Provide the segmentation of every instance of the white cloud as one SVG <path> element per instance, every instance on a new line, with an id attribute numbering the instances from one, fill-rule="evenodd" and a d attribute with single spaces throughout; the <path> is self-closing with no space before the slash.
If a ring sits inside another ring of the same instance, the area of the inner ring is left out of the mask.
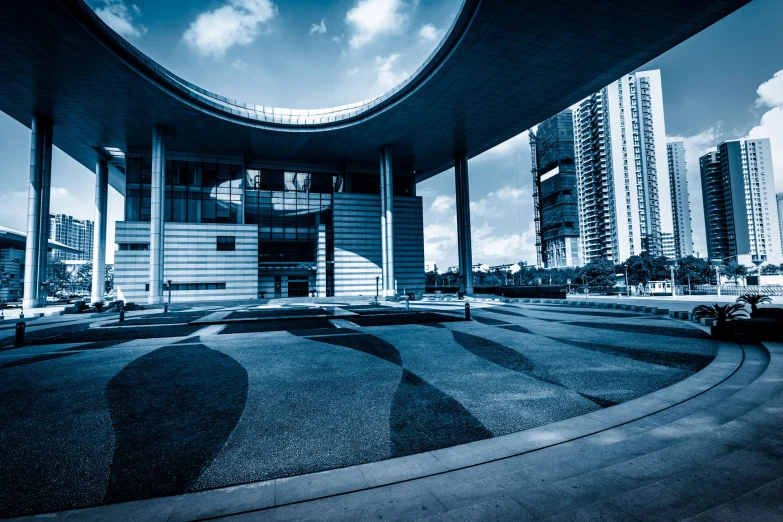
<path id="1" fill-rule="evenodd" d="M 371 42 L 378 36 L 396 33 L 400 31 L 406 19 L 406 15 L 404 11 L 405 4 L 401 0 L 357 0 L 356 4 L 346 13 L 345 22 L 354 30 L 349 42 L 351 47 L 357 49 Z"/>
<path id="2" fill-rule="evenodd" d="M 747 138 L 769 138 L 772 151 L 772 160 L 774 171 L 774 176 L 775 190 L 778 192 L 783 192 L 783 102 L 781 106 L 775 107 L 766 112 L 762 117 L 759 125 L 751 129 L 748 134 Z"/>
<path id="3" fill-rule="evenodd" d="M 269 0 L 230 0 L 227 4 L 213 10 L 202 13 L 193 21 L 183 36 L 183 40 L 189 45 L 205 55 L 211 55 L 216 58 L 220 57 L 231 47 L 235 45 L 246 45 L 253 42 L 259 33 L 261 24 L 273 18 L 277 13 L 277 7 Z"/>
<path id="4" fill-rule="evenodd" d="M 433 24 L 429 23 L 424 25 L 420 28 L 418 33 L 420 37 L 424 40 L 429 41 L 433 41 L 437 39 L 439 35 L 439 32 Z"/>
<path id="5" fill-rule="evenodd" d="M 757 106 L 765 105 L 771 108 L 761 116 L 760 124 L 751 129 L 746 138 L 769 138 L 770 140 L 774 177 L 775 190 L 783 193 L 783 69 L 774 74 L 772 78 L 761 84 L 757 90 L 759 97 L 756 102 Z"/>
<path id="6" fill-rule="evenodd" d="M 504 159 L 515 159 L 525 149 L 529 150 L 528 135 L 528 131 L 523 132 L 473 158 L 471 158 L 471 162 L 477 162 L 490 161 Z"/>
<path id="7" fill-rule="evenodd" d="M 231 66 L 233 69 L 242 70 L 246 68 L 248 64 L 241 59 L 237 59 L 233 62 L 232 62 Z"/>
<path id="8" fill-rule="evenodd" d="M 783 69 L 774 74 L 773 78 L 766 81 L 759 86 L 757 90 L 758 98 L 755 105 L 759 106 L 766 105 L 773 108 L 783 106 Z"/>
<path id="9" fill-rule="evenodd" d="M 535 260 L 536 253 L 535 244 L 535 231 L 533 222 L 531 222 L 528 230 L 520 234 L 494 235 L 492 227 L 486 222 L 480 227 L 473 227 L 473 255 L 474 263 L 480 262 L 491 265 L 516 262 L 522 260 L 530 262 Z"/>
<path id="10" fill-rule="evenodd" d="M 502 201 L 516 201 L 520 198 L 525 196 L 527 193 L 524 189 L 510 186 L 512 185 L 506 185 L 496 191 L 490 192 L 489 196 L 494 196 Z"/>
<path id="11" fill-rule="evenodd" d="M 322 19 L 320 23 L 320 24 L 313 23 L 310 30 L 310 34 L 323 34 L 327 32 L 326 24 L 325 23 L 325 19 Z"/>
<path id="12" fill-rule="evenodd" d="M 431 205 L 431 211 L 441 214 L 447 214 L 455 211 L 455 197 L 453 196 L 437 195 Z"/>
<path id="13" fill-rule="evenodd" d="M 95 9 L 96 14 L 110 27 L 122 36 L 138 38 L 148 31 L 146 28 L 138 22 L 141 16 L 141 10 L 134 4 L 129 6 L 122 0 L 105 0 L 102 6 Z"/>
<path id="14" fill-rule="evenodd" d="M 424 229 L 424 242 L 425 258 L 430 259 L 434 259 L 445 260 L 448 265 L 452 263 L 447 260 L 456 259 L 457 240 L 456 229 L 456 216 L 452 220 L 442 223 L 440 222 L 428 225 Z"/>
<path id="15" fill-rule="evenodd" d="M 378 87 L 384 91 L 388 90 L 395 86 L 408 77 L 408 71 L 395 71 L 394 66 L 399 58 L 399 54 L 393 54 L 387 57 L 376 56 L 376 61 L 377 83 Z"/>

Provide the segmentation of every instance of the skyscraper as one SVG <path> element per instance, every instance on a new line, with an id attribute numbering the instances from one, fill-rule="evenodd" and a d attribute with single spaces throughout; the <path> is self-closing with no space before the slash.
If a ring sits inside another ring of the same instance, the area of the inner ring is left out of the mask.
<path id="1" fill-rule="evenodd" d="M 667 252 L 664 247 L 664 255 L 678 259 L 693 254 L 693 248 L 687 174 L 687 167 L 685 157 L 685 149 L 683 141 L 667 142 L 667 149 L 668 171 L 671 195 L 673 230 L 672 238 L 674 250 Z M 664 243 L 667 243 L 666 234 L 664 233 Z"/>
<path id="2" fill-rule="evenodd" d="M 716 152 L 711 152 L 700 158 L 700 164 L 707 234 L 708 256 L 713 259 L 725 259 L 747 255 L 769 260 L 779 260 L 781 252 L 781 243 L 779 219 L 775 214 L 776 206 L 770 140 L 766 139 L 737 140 L 721 143 Z"/>
<path id="3" fill-rule="evenodd" d="M 575 117 L 575 141 L 582 253 L 583 263 L 602 257 L 618 262 L 643 252 L 659 255 L 663 254 L 662 233 L 673 233 L 672 207 L 669 178 L 666 172 L 666 153 L 665 128 L 660 70 L 628 74 L 578 104 Z"/>
<path id="4" fill-rule="evenodd" d="M 781 192 L 776 194 L 777 211 L 778 215 L 778 221 L 780 233 L 781 241 L 781 247 L 783 250 L 783 192 Z"/>
<path id="5" fill-rule="evenodd" d="M 52 259 L 87 261 L 92 261 L 93 251 L 93 244 L 94 226 L 93 221 L 76 219 L 71 216 L 63 214 L 50 214 L 49 238 L 82 251 L 78 254 L 70 253 L 66 253 L 59 250 L 53 250 L 51 254 Z"/>
<path id="6" fill-rule="evenodd" d="M 537 228 L 538 237 L 536 242 L 541 264 L 546 268 L 576 266 L 580 264 L 579 244 L 579 218 L 578 195 L 574 154 L 573 113 L 568 109 L 546 120 L 538 126 L 537 132 L 530 131 L 534 184 L 536 192 Z"/>

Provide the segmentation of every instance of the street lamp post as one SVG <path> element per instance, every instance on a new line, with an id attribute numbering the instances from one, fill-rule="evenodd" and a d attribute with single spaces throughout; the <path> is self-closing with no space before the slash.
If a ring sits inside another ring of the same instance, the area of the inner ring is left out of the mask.
<path id="1" fill-rule="evenodd" d="M 672 295 L 672 299 L 676 298 L 676 293 L 675 278 L 674 273 L 676 265 L 672 265 L 670 268 L 671 272 L 671 277 Z"/>
<path id="2" fill-rule="evenodd" d="M 624 267 L 625 275 L 625 279 L 626 293 L 627 297 L 630 297 L 630 290 L 628 276 L 628 272 L 627 267 L 628 266 Z"/>
<path id="3" fill-rule="evenodd" d="M 717 296 L 720 297 L 721 295 L 720 274 L 720 266 L 716 264 L 715 268 L 716 272 L 716 280 Z"/>
<path id="4" fill-rule="evenodd" d="M 171 280 L 167 280 L 168 297 L 168 301 L 165 305 L 164 309 L 164 313 L 167 313 L 170 305 L 171 300 L 172 282 Z"/>
<path id="5" fill-rule="evenodd" d="M 376 276 L 376 304 L 378 303 L 379 295 L 379 282 L 380 276 Z"/>

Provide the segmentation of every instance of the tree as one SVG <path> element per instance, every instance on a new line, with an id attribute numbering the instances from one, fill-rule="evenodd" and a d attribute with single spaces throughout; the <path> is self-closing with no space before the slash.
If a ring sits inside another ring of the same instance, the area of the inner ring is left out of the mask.
<path id="1" fill-rule="evenodd" d="M 623 267 L 627 270 L 628 276 L 627 284 L 632 285 L 636 285 L 641 284 L 646 286 L 651 279 L 650 267 L 643 257 L 639 256 L 631 256 L 623 263 Z"/>
<path id="2" fill-rule="evenodd" d="M 761 267 L 761 274 L 764 275 L 779 275 L 780 273 L 780 269 L 778 266 L 771 264 L 767 264 Z"/>
<path id="3" fill-rule="evenodd" d="M 746 276 L 748 271 L 746 266 L 740 264 L 735 260 L 730 262 L 722 268 L 721 273 L 727 276 L 734 278 L 736 284 L 738 284 L 738 279 Z"/>
<path id="4" fill-rule="evenodd" d="M 3 269 L 0 269 L 0 288 L 4 288 L 8 286 L 10 282 L 11 276 L 11 274 Z"/>
<path id="5" fill-rule="evenodd" d="M 616 275 L 614 263 L 604 258 L 599 258 L 593 260 L 582 268 L 582 278 L 588 285 L 593 286 L 609 287 L 616 284 Z"/>
<path id="6" fill-rule="evenodd" d="M 47 295 L 55 295 L 63 291 L 71 282 L 71 276 L 66 265 L 59 259 L 53 259 L 48 263 L 47 272 L 47 280 L 48 284 L 47 291 Z"/>
<path id="7" fill-rule="evenodd" d="M 105 292 L 109 292 L 113 289 L 114 279 L 114 270 L 113 265 L 106 264 L 104 272 L 104 288 Z"/>
<path id="8" fill-rule="evenodd" d="M 79 266 L 76 272 L 73 277 L 73 282 L 79 289 L 83 289 L 89 292 L 91 291 L 92 281 L 92 276 L 93 268 L 91 262 L 87 262 Z"/>
<path id="9" fill-rule="evenodd" d="M 680 259 L 678 271 L 681 281 L 690 284 L 710 284 L 712 272 L 710 266 L 706 260 L 695 257 L 691 255 Z"/>
<path id="10" fill-rule="evenodd" d="M 429 271 L 431 272 L 425 272 L 425 285 L 426 287 L 430 287 L 437 286 L 437 274 L 433 271 Z"/>

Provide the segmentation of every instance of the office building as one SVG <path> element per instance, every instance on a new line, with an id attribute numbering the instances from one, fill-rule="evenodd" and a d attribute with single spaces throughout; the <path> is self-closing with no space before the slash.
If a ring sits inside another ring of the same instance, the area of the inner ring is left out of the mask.
<path id="1" fill-rule="evenodd" d="M 708 258 L 725 260 L 742 257 L 778 263 L 781 256 L 781 243 L 779 219 L 776 213 L 777 209 L 770 141 L 770 139 L 736 140 L 721 143 L 716 151 L 709 152 L 700 158 L 700 165 L 707 237 Z"/>
<path id="2" fill-rule="evenodd" d="M 574 150 L 574 135 L 573 112 L 570 109 L 563 111 L 539 124 L 537 131 L 529 130 L 533 165 L 534 202 L 537 237 L 536 241 L 538 264 L 546 268 L 576 266 L 580 265 L 578 192 Z"/>
<path id="3" fill-rule="evenodd" d="M 668 258 L 679 259 L 693 254 L 693 247 L 687 173 L 684 142 L 680 141 L 667 143 L 667 153 L 668 171 L 671 196 L 673 231 L 671 238 L 674 249 L 667 248 L 669 237 L 667 232 L 662 233 L 664 255 Z"/>
<path id="4" fill-rule="evenodd" d="M 605 258 L 620 263 L 631 256 L 647 252 L 653 255 L 663 255 L 663 233 L 673 233 L 671 194 L 667 170 L 664 113 L 660 71 L 654 70 L 630 74 L 619 79 L 579 103 L 575 113 L 574 132 L 579 200 L 579 216 L 582 262 L 587 263 L 598 258 Z"/>
<path id="5" fill-rule="evenodd" d="M 92 261 L 93 253 L 94 226 L 93 221 L 76 219 L 71 216 L 63 214 L 50 214 L 49 225 L 49 238 L 58 242 L 69 246 L 77 250 L 77 253 L 69 253 L 59 250 L 54 250 L 51 254 L 51 259 L 56 259 L 72 261 Z"/>

